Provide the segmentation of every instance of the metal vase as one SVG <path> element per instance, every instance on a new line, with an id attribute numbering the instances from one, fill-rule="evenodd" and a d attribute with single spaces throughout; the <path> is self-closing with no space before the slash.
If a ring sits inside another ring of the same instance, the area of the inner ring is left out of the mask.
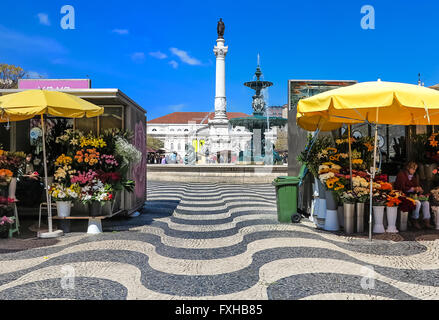
<path id="1" fill-rule="evenodd" d="M 326 203 L 327 210 L 337 210 L 337 208 L 338 206 L 334 196 L 334 194 L 332 191 L 328 190 L 325 191 Z"/>
<path id="2" fill-rule="evenodd" d="M 339 205 L 337 210 L 338 212 L 338 216 L 339 224 L 341 228 L 344 228 L 344 207 L 341 205 Z"/>
<path id="3" fill-rule="evenodd" d="M 346 234 L 350 234 L 354 233 L 354 226 L 355 208 L 355 204 L 351 203 L 344 203 L 344 230 Z"/>
<path id="4" fill-rule="evenodd" d="M 356 232 L 359 233 L 363 233 L 364 231 L 364 220 L 365 204 L 363 203 L 356 203 Z"/>

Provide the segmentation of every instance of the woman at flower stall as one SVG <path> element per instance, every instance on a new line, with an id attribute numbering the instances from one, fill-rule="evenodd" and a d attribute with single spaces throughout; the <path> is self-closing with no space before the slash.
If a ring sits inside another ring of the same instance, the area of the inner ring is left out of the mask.
<path id="1" fill-rule="evenodd" d="M 417 169 L 418 165 L 413 161 L 409 161 L 405 166 L 398 174 L 394 183 L 394 189 L 399 190 L 411 197 L 417 197 L 417 195 L 422 195 L 423 190 L 419 182 L 419 177 L 415 173 Z M 430 223 L 430 204 L 427 197 L 426 201 L 421 198 L 421 200 L 415 199 L 415 203 L 416 207 L 412 212 L 412 225 L 417 229 L 422 229 L 418 222 L 421 206 L 422 206 L 423 217 L 423 221 L 426 228 L 430 229 L 434 228 Z"/>
<path id="2" fill-rule="evenodd" d="M 20 202 L 20 206 L 21 205 L 28 207 L 32 207 L 37 206 L 41 202 L 41 198 L 44 190 L 44 186 L 40 179 L 39 173 L 34 169 L 33 160 L 33 154 L 27 154 L 23 162 L 20 166 L 18 170 L 17 179 L 17 198 Z"/>

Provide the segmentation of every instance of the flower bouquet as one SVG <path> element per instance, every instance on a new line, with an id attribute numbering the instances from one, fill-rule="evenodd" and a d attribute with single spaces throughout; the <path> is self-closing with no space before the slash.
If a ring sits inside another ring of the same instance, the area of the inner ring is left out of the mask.
<path id="1" fill-rule="evenodd" d="M 426 201 L 428 201 L 430 197 L 429 197 L 428 193 L 427 195 L 423 195 L 413 194 L 412 197 L 412 199 L 417 200 L 421 202 Z"/>
<path id="2" fill-rule="evenodd" d="M 13 175 L 12 176 L 12 177 L 16 177 L 19 169 L 23 163 L 26 156 L 24 152 L 10 152 L 1 150 L 0 155 L 0 168 L 7 169 L 11 171 Z"/>
<path id="3" fill-rule="evenodd" d="M 403 195 L 398 198 L 401 202 L 400 201 L 399 207 L 402 212 L 410 212 L 416 208 L 415 200 L 409 197 Z"/>
<path id="4" fill-rule="evenodd" d="M 353 191 L 355 194 L 358 203 L 366 203 L 369 199 L 370 194 L 370 190 L 366 187 L 354 187 Z"/>
<path id="5" fill-rule="evenodd" d="M 61 183 L 56 183 L 51 186 L 49 191 L 52 198 L 56 201 L 73 201 L 78 199 L 80 195 L 80 188 L 78 184 L 72 184 L 69 186 L 67 186 Z"/>
<path id="6" fill-rule="evenodd" d="M 56 183 L 51 186 L 49 191 L 51 196 L 55 200 L 57 207 L 57 212 L 58 216 L 63 217 L 70 216 L 71 202 L 78 199 L 80 195 L 80 188 L 78 184 L 71 184 L 69 187 L 64 184 L 60 183 Z"/>
<path id="7" fill-rule="evenodd" d="M 355 193 L 352 191 L 344 191 L 340 196 L 342 202 L 344 203 L 348 203 L 353 204 L 355 203 L 357 198 L 356 197 Z"/>
<path id="8" fill-rule="evenodd" d="M 439 187 L 436 188 L 431 190 L 430 191 L 430 198 L 429 200 L 432 206 L 439 206 Z"/>
<path id="9" fill-rule="evenodd" d="M 6 217 L 8 216 L 3 216 L 0 220 L 0 237 L 3 238 L 7 238 L 9 233 L 9 230 L 14 222 L 14 218 Z"/>
<path id="10" fill-rule="evenodd" d="M 386 206 L 387 200 L 387 194 L 378 190 L 373 193 L 373 197 L 372 200 L 373 206 Z"/>
<path id="11" fill-rule="evenodd" d="M 7 186 L 10 182 L 12 178 L 13 174 L 13 173 L 11 170 L 7 169 L 0 169 L 0 186 Z"/>
<path id="12" fill-rule="evenodd" d="M 105 184 L 100 180 L 96 178 L 92 180 L 86 185 L 81 188 L 81 194 L 80 198 L 83 203 L 89 205 L 89 211 L 91 216 L 96 216 L 101 215 L 102 207 L 107 201 L 111 201 L 113 198 L 113 190 L 111 184 Z"/>

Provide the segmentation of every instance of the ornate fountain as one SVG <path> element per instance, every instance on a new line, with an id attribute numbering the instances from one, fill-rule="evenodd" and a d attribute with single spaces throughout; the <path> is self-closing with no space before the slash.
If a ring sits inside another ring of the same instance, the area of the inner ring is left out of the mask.
<path id="1" fill-rule="evenodd" d="M 258 63 L 255 74 L 256 78 L 256 81 L 245 82 L 244 85 L 256 91 L 252 101 L 253 115 L 249 117 L 234 118 L 229 120 L 232 127 L 243 126 L 252 133 L 251 143 L 248 150 L 240 152 L 239 159 L 240 162 L 251 162 L 252 164 L 257 163 L 273 164 L 279 156 L 274 150 L 273 145 L 266 137 L 267 130 L 273 127 L 281 127 L 285 125 L 288 120 L 280 117 L 267 117 L 266 112 L 266 103 L 263 95 L 262 90 L 273 85 L 273 83 L 268 81 L 260 80 L 262 73 L 259 63 L 259 55 L 258 58 Z M 260 136 L 261 141 L 257 141 Z M 260 134 L 254 134 L 260 132 Z"/>

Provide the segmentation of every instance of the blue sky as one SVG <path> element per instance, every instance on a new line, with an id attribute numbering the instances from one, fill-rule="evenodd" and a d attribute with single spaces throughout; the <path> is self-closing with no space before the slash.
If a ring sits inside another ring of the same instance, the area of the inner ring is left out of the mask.
<path id="1" fill-rule="evenodd" d="M 227 110 L 251 113 L 251 89 L 243 86 L 243 82 L 251 80 L 255 70 L 257 53 L 261 54 L 261 65 L 265 79 L 274 83 L 269 92 L 269 105 L 281 105 L 287 102 L 287 79 L 333 79 L 367 81 L 377 80 L 417 83 L 418 72 L 427 86 L 439 83 L 438 55 L 439 51 L 438 18 L 439 2 L 431 0 L 411 1 L 407 0 L 391 1 L 387 0 L 305 1 L 209 1 L 105 1 L 95 0 L 57 1 L 3 0 L 0 15 L 0 62 L 18 65 L 31 72 L 49 78 L 80 78 L 91 77 L 93 88 L 119 88 L 146 109 L 149 120 L 174 111 L 211 111 L 214 105 L 215 77 L 215 58 L 213 50 L 217 36 L 216 23 L 221 16 L 226 26 L 224 37 L 229 48 L 226 60 L 226 78 Z M 64 30 L 60 27 L 61 7 L 68 4 L 75 8 L 75 30 Z M 363 5 L 372 5 L 375 10 L 375 30 L 363 30 L 360 25 L 363 15 L 360 11 Z"/>

